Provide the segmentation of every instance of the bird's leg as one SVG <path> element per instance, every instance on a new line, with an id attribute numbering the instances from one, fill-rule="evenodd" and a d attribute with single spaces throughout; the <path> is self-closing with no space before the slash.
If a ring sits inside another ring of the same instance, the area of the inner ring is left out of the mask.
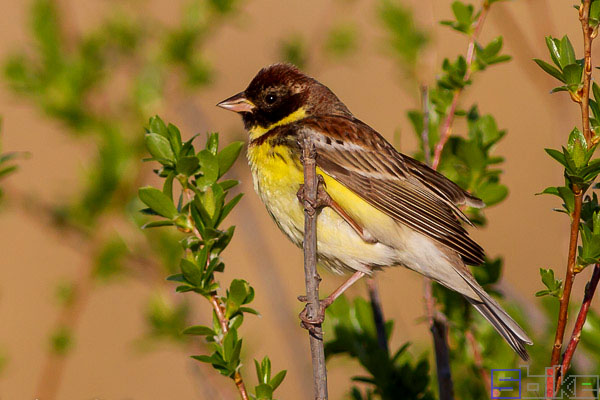
<path id="1" fill-rule="evenodd" d="M 364 241 L 368 243 L 376 243 L 377 241 L 373 236 L 360 225 L 353 220 L 351 216 L 347 214 L 343 208 L 332 199 L 325 189 L 324 179 L 322 175 L 317 175 L 318 179 L 318 183 L 316 203 L 314 204 L 310 204 L 311 208 L 314 210 L 324 207 L 330 207 L 349 224 Z M 298 198 L 303 204 L 306 199 L 304 193 L 304 185 L 300 185 L 300 188 L 297 193 Z"/>
<path id="2" fill-rule="evenodd" d="M 323 324 L 325 313 L 325 309 L 330 305 L 346 290 L 365 275 L 365 272 L 357 271 L 348 279 L 328 296 L 319 302 L 319 311 L 317 315 L 312 318 L 308 319 L 308 303 L 299 315 L 302 327 L 311 331 L 315 325 Z M 306 296 L 299 296 L 298 299 L 303 302 L 307 301 Z"/>

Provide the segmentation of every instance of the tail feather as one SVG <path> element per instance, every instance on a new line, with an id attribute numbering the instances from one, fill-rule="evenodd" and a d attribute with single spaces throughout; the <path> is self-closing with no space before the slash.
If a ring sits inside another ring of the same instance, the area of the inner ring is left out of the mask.
<path id="1" fill-rule="evenodd" d="M 525 348 L 525 344 L 532 345 L 532 341 L 525 332 L 495 300 L 483 290 L 483 289 L 475 280 L 472 276 L 465 271 L 455 268 L 458 272 L 478 296 L 481 301 L 465 296 L 466 298 L 498 332 L 521 358 L 526 361 L 530 358 Z"/>

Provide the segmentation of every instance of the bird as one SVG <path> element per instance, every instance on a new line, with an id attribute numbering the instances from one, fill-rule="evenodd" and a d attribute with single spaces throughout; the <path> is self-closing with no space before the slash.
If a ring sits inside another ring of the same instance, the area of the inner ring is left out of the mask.
<path id="1" fill-rule="evenodd" d="M 249 137 L 247 153 L 255 190 L 278 227 L 296 245 L 302 248 L 304 232 L 304 206 L 297 196 L 304 183 L 301 141 L 308 137 L 316 149 L 316 167 L 327 201 L 317 217 L 317 258 L 319 266 L 341 274 L 352 273 L 349 279 L 320 303 L 326 307 L 355 282 L 385 268 L 402 266 L 421 274 L 462 295 L 480 312 L 523 360 L 529 359 L 525 344 L 533 344 L 527 334 L 495 300 L 477 283 L 467 265 L 481 265 L 484 261 L 484 250 L 469 235 L 463 224 L 470 224 L 469 220 L 461 210 L 460 206 L 483 207 L 483 202 L 425 164 L 399 152 L 378 132 L 354 116 L 342 101 L 326 86 L 289 63 L 276 63 L 261 69 L 244 90 L 218 103 L 218 107 L 240 114 Z"/>

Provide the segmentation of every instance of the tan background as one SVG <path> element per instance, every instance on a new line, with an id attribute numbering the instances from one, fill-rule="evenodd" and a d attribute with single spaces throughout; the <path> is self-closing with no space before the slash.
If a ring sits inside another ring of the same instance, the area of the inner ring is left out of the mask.
<path id="1" fill-rule="evenodd" d="M 561 183 L 561 171 L 541 149 L 561 146 L 567 133 L 578 120 L 578 110 L 565 94 L 548 95 L 553 84 L 530 60 L 535 57 L 547 58 L 542 35 L 568 33 L 577 49 L 581 48 L 580 27 L 571 1 L 518 0 L 495 5 L 483 30 L 484 41 L 505 34 L 506 51 L 515 58 L 478 76 L 461 104 L 476 100 L 482 112 L 493 114 L 508 134 L 496 151 L 507 158 L 503 179 L 511 191 L 507 201 L 488 211 L 489 227 L 473 233 L 490 255 L 504 254 L 506 262 L 503 288 L 512 298 L 525 302 L 533 302 L 533 293 L 540 288 L 537 268 L 551 266 L 563 272 L 567 243 L 567 217 L 549 211 L 558 201 L 533 195 L 546 186 Z M 219 129 L 226 136 L 240 131 L 241 123 L 235 115 L 213 107 L 216 102 L 244 88 L 257 69 L 276 60 L 277 39 L 296 30 L 316 38 L 331 19 L 356 22 L 362 28 L 359 53 L 343 64 L 323 63 L 315 72 L 317 78 L 336 92 L 355 114 L 391 140 L 396 129 L 401 131 L 401 149 L 411 153 L 415 144 L 404 110 L 415 105 L 391 60 L 382 53 L 383 30 L 378 26 L 372 2 L 254 0 L 246 3 L 241 16 L 221 29 L 209 46 L 209 54 L 220 73 L 215 85 L 190 99 L 180 99 L 161 113 L 188 134 Z M 203 398 L 191 361 L 184 352 L 166 345 L 148 353 L 137 352 L 133 344 L 144 328 L 142 313 L 149 287 L 137 282 L 126 281 L 97 288 L 92 294 L 76 332 L 77 344 L 67 363 L 59 399 L 146 399 Z M 56 318 L 57 306 L 52 300 L 55 283 L 85 267 L 84 259 L 58 236 L 19 211 L 8 209 L 0 213 L 0 345 L 9 350 L 10 362 L 0 379 L 0 400 L 31 399 L 47 345 L 47 335 Z M 229 267 L 223 281 L 240 276 L 250 281 L 257 290 L 255 305 L 264 317 L 248 318 L 243 330 L 246 356 L 259 358 L 268 352 L 276 369 L 289 368 L 289 374 L 277 397 L 287 399 L 309 398 L 308 340 L 295 319 L 300 307 L 294 297 L 303 292 L 302 253 L 283 238 L 252 191 L 250 173 L 241 159 L 237 172 L 247 195 L 230 219 L 238 223 L 241 213 L 251 213 L 255 226 L 241 225 L 225 257 Z M 42 116 L 31 104 L 10 94 L 3 84 L 0 88 L 0 113 L 4 118 L 3 142 L 5 150 L 27 150 L 33 155 L 10 181 L 12 189 L 34 192 L 50 201 L 74 190 L 79 180 L 77 171 L 90 153 L 85 143 L 77 143 L 60 132 L 62 127 Z M 417 343 L 415 350 L 431 346 L 424 325 L 416 321 L 423 314 L 421 278 L 406 271 L 392 270 L 379 279 L 386 316 L 396 320 L 394 345 L 410 340 Z M 467 47 L 462 38 L 431 21 L 449 17 L 449 1 L 412 1 L 416 17 L 433 35 L 431 54 L 433 65 Z M 5 0 L 0 15 L 0 59 L 26 42 L 27 1 Z M 61 9 L 66 10 L 71 27 L 81 32 L 94 23 L 114 2 L 61 0 Z M 347 377 L 357 369 L 337 359 L 329 364 L 331 399 L 340 398 L 347 389 Z M 173 20 L 178 15 L 181 1 L 139 1 L 139 10 Z M 280 300 L 289 310 L 289 314 L 276 316 L 269 293 L 281 294 Z M 229 392 L 230 383 L 210 370 L 202 370 Z M 191 116 L 183 101 L 191 101 L 203 111 L 203 116 Z M 324 274 L 325 292 L 339 283 L 340 278 Z M 198 298 L 198 322 L 207 315 L 206 305 Z M 575 287 L 576 296 L 580 298 L 585 271 Z M 244 374 L 254 383 L 253 367 L 248 366 Z M 365 286 L 359 285 L 352 292 L 363 295 Z M 434 75 L 426 64 L 422 76 Z M 65 157 L 66 152 L 75 152 L 76 158 Z"/>

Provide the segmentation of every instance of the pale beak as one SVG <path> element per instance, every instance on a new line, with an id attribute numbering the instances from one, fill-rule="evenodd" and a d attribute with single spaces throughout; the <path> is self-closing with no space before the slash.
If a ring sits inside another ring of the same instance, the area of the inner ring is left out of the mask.
<path id="1" fill-rule="evenodd" d="M 246 112 L 252 112 L 255 108 L 254 104 L 245 97 L 244 92 L 241 92 L 217 104 L 217 106 L 225 109 L 239 113 Z"/>

